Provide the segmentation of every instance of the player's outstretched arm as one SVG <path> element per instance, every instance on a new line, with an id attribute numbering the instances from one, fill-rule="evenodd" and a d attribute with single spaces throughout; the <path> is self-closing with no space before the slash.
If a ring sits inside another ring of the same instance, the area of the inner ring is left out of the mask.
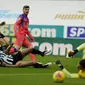
<path id="1" fill-rule="evenodd" d="M 79 77 L 77 73 L 71 73 L 66 70 L 60 61 L 61 60 L 58 60 L 55 62 L 58 67 L 62 70 L 66 77 L 67 78 L 79 78 Z"/>
<path id="2" fill-rule="evenodd" d="M 67 78 L 79 78 L 78 73 L 72 73 L 68 72 L 65 68 L 63 69 L 62 70 Z"/>
<path id="3" fill-rule="evenodd" d="M 72 57 L 81 50 L 84 50 L 85 48 L 85 43 L 84 43 L 80 45 L 76 48 L 76 49 L 72 51 L 68 51 L 68 56 L 71 57 Z M 84 53 L 84 52 L 83 51 L 83 53 Z"/>

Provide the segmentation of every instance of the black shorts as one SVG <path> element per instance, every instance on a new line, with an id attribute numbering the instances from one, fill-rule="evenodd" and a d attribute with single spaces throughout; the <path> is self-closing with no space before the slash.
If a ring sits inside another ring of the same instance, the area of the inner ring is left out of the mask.
<path id="1" fill-rule="evenodd" d="M 12 53 L 13 59 L 13 65 L 17 63 L 19 61 L 23 59 L 23 57 L 20 51 L 18 52 L 17 52 L 13 54 Z"/>
<path id="2" fill-rule="evenodd" d="M 0 31 L 0 38 L 4 38 L 5 37 Z"/>

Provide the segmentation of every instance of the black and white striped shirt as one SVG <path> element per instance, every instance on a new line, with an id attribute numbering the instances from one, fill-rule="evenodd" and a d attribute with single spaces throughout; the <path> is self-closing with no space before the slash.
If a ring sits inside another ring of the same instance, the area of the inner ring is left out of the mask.
<path id="1" fill-rule="evenodd" d="M 11 55 L 7 55 L 2 51 L 0 51 L 0 61 L 10 65 L 13 65 L 13 56 Z"/>

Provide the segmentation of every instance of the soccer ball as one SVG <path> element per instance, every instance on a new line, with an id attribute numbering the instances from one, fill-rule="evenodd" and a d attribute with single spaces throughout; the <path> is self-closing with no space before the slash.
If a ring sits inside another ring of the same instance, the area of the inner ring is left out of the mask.
<path id="1" fill-rule="evenodd" d="M 53 80 L 56 82 L 62 83 L 64 81 L 65 77 L 64 73 L 61 71 L 58 71 L 54 72 L 53 76 Z"/>

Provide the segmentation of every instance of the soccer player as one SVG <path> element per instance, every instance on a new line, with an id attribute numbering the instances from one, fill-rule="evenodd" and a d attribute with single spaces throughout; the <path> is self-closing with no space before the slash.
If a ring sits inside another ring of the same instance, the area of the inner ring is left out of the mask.
<path id="1" fill-rule="evenodd" d="M 2 50 L 2 51 L 6 49 L 8 47 L 9 43 L 7 38 L 0 32 L 0 50 Z M 1 22 L 0 25 L 1 26 L 5 25 L 5 22 Z"/>
<path id="2" fill-rule="evenodd" d="M 29 18 L 26 16 L 28 16 L 30 7 L 27 5 L 26 4 L 23 8 L 23 14 L 19 15 L 19 16 L 15 24 L 14 25 L 14 34 L 16 38 L 15 44 L 15 48 L 13 48 L 9 51 L 11 52 L 15 52 L 19 50 L 22 46 L 25 46 L 26 48 L 31 47 L 33 47 L 31 43 L 26 37 L 27 34 L 31 40 L 34 41 L 34 39 L 30 33 L 28 29 L 29 22 Z M 30 52 L 30 57 L 33 62 L 36 62 L 35 55 L 31 53 Z"/>
<path id="3" fill-rule="evenodd" d="M 4 37 L 6 36 L 1 33 L 0 34 L 0 51 L 5 51 L 7 55 L 8 53 L 9 55 L 9 52 L 10 50 L 6 52 L 7 47 L 10 45 L 6 37 Z M 49 67 L 52 63 L 50 63 L 50 62 L 46 64 L 42 64 L 41 62 L 35 62 L 37 63 L 33 65 L 33 67 L 38 68 L 45 68 Z M 33 53 L 36 54 L 36 53 L 42 55 L 40 56 L 44 56 L 46 53 L 46 48 L 45 51 L 42 52 L 38 50 L 34 49 L 32 50 L 34 50 Z M 2 26 L 6 23 L 4 22 L 2 22 L 1 24 L 0 22 L 0 26 Z M 16 49 L 14 47 L 11 48 Z M 48 53 L 51 51 L 47 52 Z M 18 55 L 18 57 L 19 57 L 19 56 Z"/>
<path id="4" fill-rule="evenodd" d="M 1 48 L 0 46 L 0 51 L 5 51 L 6 55 L 7 53 L 8 55 L 10 50 L 6 50 L 8 51 L 5 50 L 10 47 L 7 46 L 9 46 L 9 42 L 5 39 L 7 38 L 3 38 L 5 37 L 1 32 L 0 34 L 0 42 Z M 33 67 L 38 68 L 46 68 L 50 66 L 52 64 L 50 62 L 46 64 L 43 64 L 39 62 L 35 62 L 37 63 L 33 65 Z M 36 53 L 42 55 L 40 56 L 44 56 L 46 54 L 46 50 L 42 52 L 38 50 L 32 49 L 35 51 L 32 51 L 35 55 Z M 48 51 L 47 53 L 49 53 Z M 4 41 L 5 41 L 5 42 L 4 43 Z M 15 56 L 16 56 L 16 55 L 15 54 Z M 19 56 L 18 55 L 18 57 L 19 57 Z"/>
<path id="5" fill-rule="evenodd" d="M 80 60 L 80 61 L 77 67 L 79 71 L 78 73 L 71 73 L 66 70 L 59 60 L 56 61 L 57 66 L 62 70 L 65 75 L 65 77 L 70 78 L 85 78 L 85 59 L 84 59 Z"/>
<path id="6" fill-rule="evenodd" d="M 72 57 L 78 52 L 81 50 L 83 50 L 83 59 L 85 59 L 85 43 L 82 44 L 75 49 L 76 50 L 70 51 L 68 52 L 68 56 L 71 57 Z"/>
<path id="7" fill-rule="evenodd" d="M 21 67 L 32 66 L 36 68 L 46 68 L 50 66 L 50 64 L 42 64 L 37 62 L 29 61 L 22 61 L 22 60 L 27 54 L 31 52 L 31 53 L 36 54 L 40 54 L 40 52 L 30 47 L 25 49 L 21 51 L 16 52 L 10 55 L 7 55 L 7 54 L 12 46 L 14 44 L 12 44 L 9 46 L 8 47 L 4 52 L 2 51 L 0 51 L 0 66 L 9 67 Z M 36 51 L 38 52 L 35 52 Z"/>

